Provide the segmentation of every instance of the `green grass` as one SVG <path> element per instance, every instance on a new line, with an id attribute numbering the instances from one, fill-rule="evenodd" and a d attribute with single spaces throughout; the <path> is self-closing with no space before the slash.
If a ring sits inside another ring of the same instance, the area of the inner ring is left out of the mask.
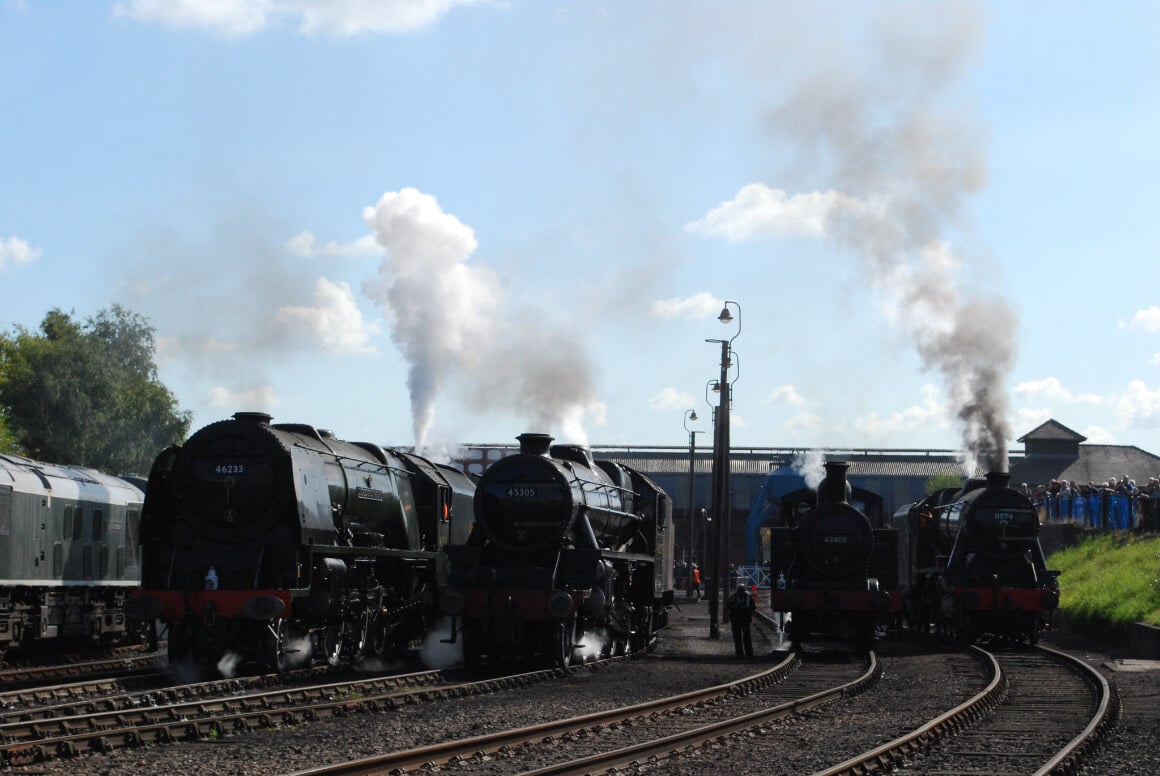
<path id="1" fill-rule="evenodd" d="M 1154 535 L 1140 536 L 1127 532 L 1088 536 L 1078 544 L 1053 554 L 1048 559 L 1048 568 L 1060 570 L 1060 612 L 1063 617 L 1086 630 L 1135 622 L 1145 622 L 1160 626 L 1160 538 Z"/>

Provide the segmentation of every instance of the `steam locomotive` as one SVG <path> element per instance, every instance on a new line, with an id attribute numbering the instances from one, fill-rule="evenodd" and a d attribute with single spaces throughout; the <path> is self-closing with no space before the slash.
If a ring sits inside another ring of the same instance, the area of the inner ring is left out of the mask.
<path id="1" fill-rule="evenodd" d="M 442 593 L 442 610 L 452 617 L 452 638 L 461 641 L 466 666 L 475 667 L 485 660 L 494 666 L 519 659 L 560 667 L 569 666 L 578 655 L 604 656 L 644 650 L 654 643 L 656 631 L 667 624 L 667 608 L 673 601 L 671 501 L 666 493 L 644 474 L 614 462 L 594 459 L 587 447 L 551 444 L 551 435 L 528 433 L 519 435 L 520 451 L 491 465 L 480 477 L 474 499 L 475 524 L 466 543 L 448 545 L 448 586 Z"/>
<path id="2" fill-rule="evenodd" d="M 848 463 L 833 460 L 825 464 L 826 475 L 816 492 L 808 487 L 781 497 L 777 526 L 771 528 L 771 574 L 785 578 L 770 594 L 772 611 L 791 614 L 786 632 L 798 644 L 810 639 L 832 639 L 866 645 L 872 641 L 879 627 L 894 625 L 902 609 L 902 597 L 898 588 L 897 531 L 887 525 L 881 496 L 868 490 L 852 487 L 847 479 Z"/>
<path id="3" fill-rule="evenodd" d="M 123 610 L 127 593 L 139 584 L 137 535 L 143 496 L 141 490 L 129 481 L 85 467 L 49 464 L 10 454 L 0 456 L 0 655 L 53 645 L 110 646 L 135 636 Z"/>
<path id="4" fill-rule="evenodd" d="M 899 571 L 905 590 L 906 618 L 911 628 L 923 632 L 933 631 L 969 642 L 985 634 L 1033 643 L 1052 625 L 1059 600 L 1058 571 L 1048 570 L 1039 539 L 1039 520 L 1032 501 L 1009 485 L 1009 473 L 991 472 L 984 478 L 967 479 L 961 488 L 942 489 L 896 511 L 893 519 L 900 536 Z"/>
<path id="5" fill-rule="evenodd" d="M 436 611 L 440 549 L 450 538 L 452 516 L 469 512 L 475 484 L 466 475 L 418 456 L 369 443 L 340 441 L 331 432 L 300 424 L 273 424 L 267 413 L 241 412 L 197 431 L 185 444 L 164 450 L 155 461 L 147 485 L 142 520 L 142 588 L 128 604 L 131 616 L 146 621 L 160 621 L 167 630 L 171 665 L 191 663 L 202 668 L 249 663 L 282 671 L 309 662 L 337 663 L 369 655 L 402 652 L 417 646 Z"/>

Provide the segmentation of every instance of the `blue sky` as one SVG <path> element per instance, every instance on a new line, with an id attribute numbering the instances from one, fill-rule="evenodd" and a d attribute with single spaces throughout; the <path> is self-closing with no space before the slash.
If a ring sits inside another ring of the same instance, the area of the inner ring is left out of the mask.
<path id="1" fill-rule="evenodd" d="M 148 317 L 158 332 L 160 375 L 200 426 L 247 408 L 335 430 L 341 437 L 440 450 L 461 443 L 506 442 L 527 429 L 594 444 L 687 444 L 682 414 L 693 407 L 709 429 L 706 383 L 718 376 L 720 348 L 705 339 L 735 337 L 733 445 L 999 450 L 1051 416 L 1095 441 L 1133 445 L 1160 454 L 1160 301 L 1156 243 L 1160 178 L 1160 58 L 1153 40 L 1160 13 L 1153 3 L 650 2 L 472 2 L 468 0 L 144 0 L 0 3 L 0 326 L 35 328 L 53 306 L 87 317 L 116 302 Z M 726 299 L 741 325 L 715 320 Z"/>

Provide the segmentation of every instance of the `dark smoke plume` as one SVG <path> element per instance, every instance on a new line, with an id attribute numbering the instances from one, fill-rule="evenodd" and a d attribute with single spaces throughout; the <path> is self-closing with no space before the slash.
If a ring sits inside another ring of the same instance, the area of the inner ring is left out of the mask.
<path id="1" fill-rule="evenodd" d="M 925 366 L 940 374 L 962 428 L 966 469 L 1007 470 L 1008 402 L 1005 386 L 1015 355 L 1015 312 L 1000 296 L 994 278 L 985 278 L 979 293 L 971 295 L 965 286 L 963 258 L 949 248 L 949 234 L 964 227 L 965 198 L 986 186 L 986 170 L 982 139 L 967 107 L 954 104 L 953 89 L 978 48 L 982 37 L 982 22 L 971 8 L 958 8 L 955 13 L 919 13 L 920 20 L 890 18 L 865 37 L 869 48 L 847 68 L 831 62 L 771 115 L 771 125 L 816 152 L 833 197 L 822 231 L 863 258 L 866 280 L 883 293 L 889 314 L 912 338 Z"/>

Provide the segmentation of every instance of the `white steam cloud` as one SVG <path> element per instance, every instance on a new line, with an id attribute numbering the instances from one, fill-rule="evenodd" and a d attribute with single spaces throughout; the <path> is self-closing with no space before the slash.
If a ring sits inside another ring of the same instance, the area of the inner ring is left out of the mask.
<path id="1" fill-rule="evenodd" d="M 363 283 L 363 289 L 392 319 L 392 338 L 408 362 L 408 379 L 416 450 L 424 450 L 435 417 L 436 403 L 445 385 L 454 377 L 471 386 L 466 399 L 477 409 L 504 409 L 519 415 L 532 425 L 522 430 L 556 430 L 564 441 L 587 443 L 586 422 L 603 422 L 604 406 L 596 397 L 593 366 L 572 333 L 555 328 L 544 312 L 527 307 L 510 312 L 500 284 L 492 270 L 469 262 L 477 244 L 473 230 L 442 209 L 434 197 L 411 188 L 385 193 L 375 205 L 364 209 L 363 216 L 387 254 L 376 276 Z"/>

